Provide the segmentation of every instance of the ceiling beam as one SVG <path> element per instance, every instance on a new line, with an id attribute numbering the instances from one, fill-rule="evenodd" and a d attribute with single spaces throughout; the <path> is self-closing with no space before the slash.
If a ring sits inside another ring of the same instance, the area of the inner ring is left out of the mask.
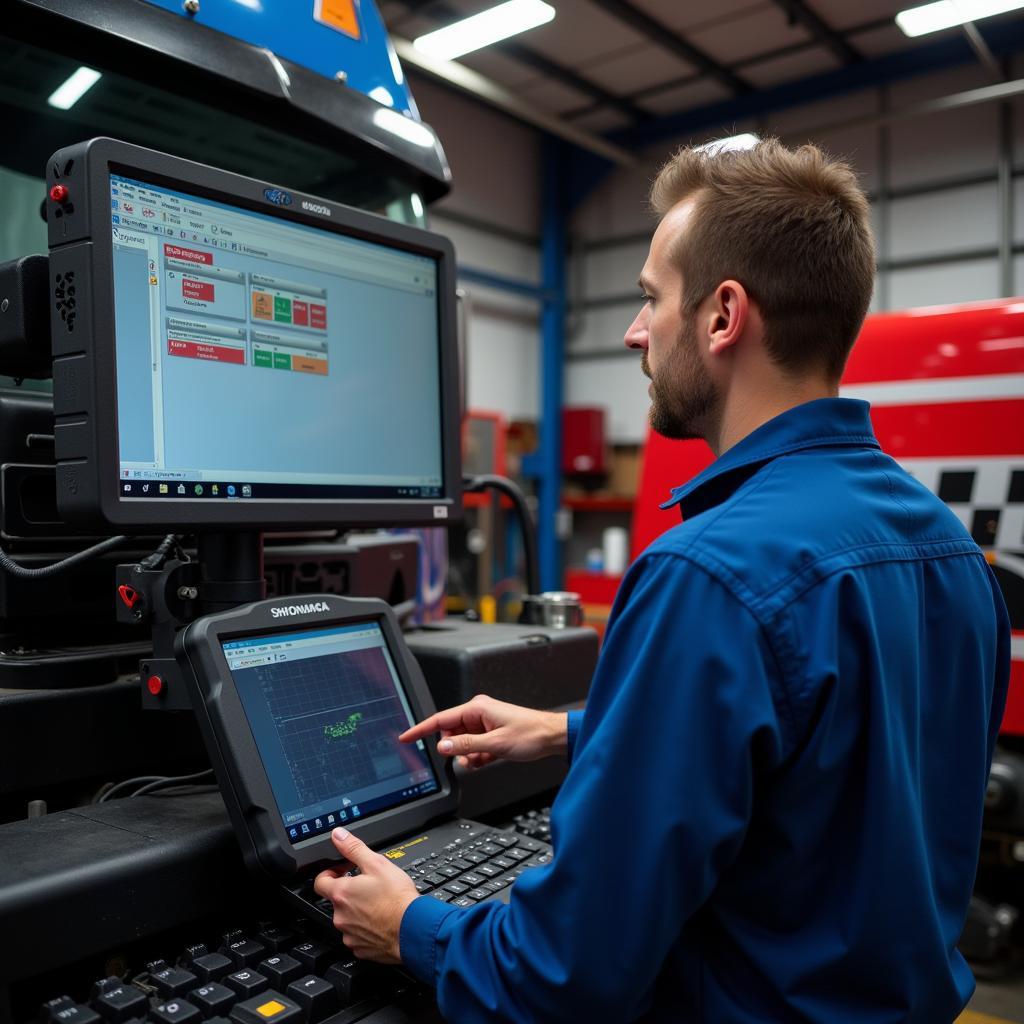
<path id="1" fill-rule="evenodd" d="M 864 55 L 846 39 L 844 35 L 831 27 L 802 0 L 774 0 L 777 6 L 783 10 L 793 23 L 798 23 L 811 33 L 816 41 L 835 55 L 844 66 L 864 61 Z"/>
<path id="2" fill-rule="evenodd" d="M 768 51 L 764 51 L 738 60 L 730 66 L 736 71 L 785 57 L 801 54 L 813 49 L 821 44 L 816 39 L 793 43 Z M 656 83 L 627 93 L 627 98 L 636 101 L 641 101 L 695 83 L 704 77 L 699 73 L 694 73 Z M 844 38 L 866 33 L 893 25 L 893 18 L 880 18 L 856 24 L 838 33 Z M 596 112 L 602 108 L 602 104 L 594 102 L 561 114 L 563 120 L 572 121 Z"/>
<path id="3" fill-rule="evenodd" d="M 752 92 L 754 87 L 743 78 L 665 25 L 625 0 L 592 0 L 590 1 L 653 42 L 694 66 L 727 87 L 735 96 Z"/>
<path id="4" fill-rule="evenodd" d="M 594 153 L 615 164 L 628 165 L 635 163 L 635 158 L 632 154 L 600 137 L 573 126 L 537 107 L 524 101 L 510 90 L 458 62 L 439 59 L 417 50 L 411 42 L 395 35 L 392 40 L 399 57 L 407 69 L 415 68 L 453 88 L 469 94 L 551 134 L 565 139 L 580 148 Z"/>
<path id="5" fill-rule="evenodd" d="M 639 124 L 652 120 L 652 115 L 627 98 L 614 94 L 569 68 L 545 57 L 520 43 L 506 40 L 493 44 L 490 49 L 499 52 L 536 71 L 575 90 L 605 106 L 611 107 L 626 115 L 632 123 Z M 441 0 L 430 0 L 429 5 L 422 0 L 402 0 L 408 10 L 421 6 L 429 6 L 428 12 L 431 17 L 436 15 L 454 22 L 465 16 Z"/>

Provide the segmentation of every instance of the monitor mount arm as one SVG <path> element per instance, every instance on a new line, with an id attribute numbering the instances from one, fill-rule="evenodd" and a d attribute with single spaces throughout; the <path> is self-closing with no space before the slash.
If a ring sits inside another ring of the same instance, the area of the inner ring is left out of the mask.
<path id="1" fill-rule="evenodd" d="M 174 655 L 174 642 L 178 631 L 200 615 L 220 611 L 265 598 L 266 586 L 263 576 L 263 537 L 258 531 L 199 533 L 197 561 L 175 557 L 151 566 L 144 563 L 120 565 L 116 571 L 118 621 L 135 624 L 149 621 L 153 639 L 153 654 L 139 663 L 143 709 L 172 711 L 191 710 L 192 705 Z"/>

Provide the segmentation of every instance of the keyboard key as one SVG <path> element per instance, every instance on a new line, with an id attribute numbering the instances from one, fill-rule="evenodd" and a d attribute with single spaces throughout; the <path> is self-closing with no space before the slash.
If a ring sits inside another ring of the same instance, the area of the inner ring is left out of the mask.
<path id="1" fill-rule="evenodd" d="M 229 958 L 220 953 L 206 953 L 206 954 L 195 957 L 188 966 L 198 979 L 205 984 L 221 980 L 235 966 Z"/>
<path id="2" fill-rule="evenodd" d="M 508 850 L 507 849 L 505 856 L 515 861 L 522 861 L 528 859 L 530 856 L 530 852 L 523 849 L 513 848 Z"/>
<path id="3" fill-rule="evenodd" d="M 273 925 L 268 925 L 260 930 L 254 938 L 260 942 L 269 950 L 276 952 L 280 952 L 289 948 L 299 940 L 299 936 L 291 929 Z"/>
<path id="4" fill-rule="evenodd" d="M 483 884 L 482 888 L 490 890 L 492 892 L 498 892 L 507 887 L 508 883 L 503 878 L 494 878 L 488 880 Z"/>
<path id="5" fill-rule="evenodd" d="M 442 885 L 446 877 L 435 872 L 423 876 L 421 880 L 428 882 L 433 886 Z"/>
<path id="6" fill-rule="evenodd" d="M 480 875 L 475 872 L 471 871 L 464 874 L 457 880 L 471 887 L 479 886 L 486 880 L 485 876 Z"/>
<path id="7" fill-rule="evenodd" d="M 475 905 L 477 901 L 466 895 L 461 895 L 452 900 L 452 905 L 464 908 Z"/>
<path id="8" fill-rule="evenodd" d="M 50 1024 L 100 1024 L 101 1019 L 98 1013 L 88 1006 L 75 1003 L 69 996 L 61 996 L 44 1003 L 40 1015 L 41 1020 Z"/>
<path id="9" fill-rule="evenodd" d="M 196 975 L 182 968 L 170 967 L 165 967 L 155 971 L 150 970 L 150 980 L 160 995 L 166 1000 L 183 994 L 195 987 L 198 981 Z"/>
<path id="10" fill-rule="evenodd" d="M 202 1018 L 199 1010 L 190 1003 L 183 999 L 173 999 L 161 1004 L 150 1010 L 149 1019 L 156 1024 L 199 1024 Z"/>
<path id="11" fill-rule="evenodd" d="M 470 887 L 461 883 L 456 881 L 452 881 L 445 885 L 444 889 L 455 895 L 460 895 L 467 892 Z"/>
<path id="12" fill-rule="evenodd" d="M 477 866 L 476 871 L 477 874 L 490 878 L 498 876 L 502 874 L 502 869 L 491 864 L 484 863 Z"/>
<path id="13" fill-rule="evenodd" d="M 258 965 L 259 972 L 269 980 L 272 988 L 283 992 L 290 983 L 300 977 L 305 972 L 302 964 L 288 954 L 281 953 L 267 958 Z"/>
<path id="14" fill-rule="evenodd" d="M 301 1024 L 303 1017 L 302 1009 L 291 999 L 275 991 L 269 991 L 264 994 L 237 1004 L 230 1013 L 231 1020 L 239 1024 Z"/>
<path id="15" fill-rule="evenodd" d="M 290 955 L 304 967 L 306 972 L 313 974 L 322 974 L 329 962 L 336 958 L 331 949 L 326 946 L 316 942 L 303 942 L 293 948 Z"/>
<path id="16" fill-rule="evenodd" d="M 417 879 L 414 884 L 419 894 L 424 894 L 430 891 L 434 888 L 434 885 L 421 879 Z"/>
<path id="17" fill-rule="evenodd" d="M 490 842 L 487 842 L 480 845 L 479 851 L 485 854 L 489 857 L 502 853 L 502 847 L 496 845 Z"/>
<path id="18" fill-rule="evenodd" d="M 461 858 L 457 858 L 450 861 L 450 864 L 454 867 L 458 868 L 460 872 L 471 869 L 473 867 L 473 863 Z"/>
<path id="19" fill-rule="evenodd" d="M 93 1006 L 102 1017 L 111 1024 L 119 1024 L 133 1017 L 144 1017 L 148 1009 L 148 999 L 142 991 L 132 985 L 123 983 L 117 978 L 108 978 L 94 986 L 92 1002 Z"/>
<path id="20" fill-rule="evenodd" d="M 436 867 L 436 873 L 444 876 L 450 879 L 457 876 L 462 873 L 459 869 L 449 864 L 441 864 Z"/>
<path id="21" fill-rule="evenodd" d="M 511 834 L 505 835 L 494 835 L 490 838 L 492 842 L 502 847 L 507 848 L 517 845 L 518 841 L 518 837 Z"/>
<path id="22" fill-rule="evenodd" d="M 228 944 L 222 949 L 222 953 L 230 958 L 237 967 L 253 966 L 266 955 L 267 950 L 261 943 L 245 937 L 235 940 Z"/>
<path id="23" fill-rule="evenodd" d="M 346 959 L 329 967 L 325 973 L 325 978 L 336 990 L 342 1007 L 366 998 L 374 994 L 383 973 L 378 966 L 370 962 L 357 960 L 348 954 Z"/>
<path id="24" fill-rule="evenodd" d="M 452 894 L 446 892 L 442 889 L 436 889 L 429 894 L 429 896 L 445 903 L 449 902 L 452 898 Z"/>
<path id="25" fill-rule="evenodd" d="M 475 865 L 479 864 L 487 860 L 487 855 L 477 850 L 470 850 L 463 854 L 463 859 L 470 862 Z"/>
<path id="26" fill-rule="evenodd" d="M 238 994 L 240 998 L 247 999 L 260 994 L 269 988 L 269 982 L 265 977 L 250 969 L 242 969 L 226 976 L 223 982 Z"/>
<path id="27" fill-rule="evenodd" d="M 503 856 L 495 857 L 489 862 L 503 870 L 511 869 L 516 865 L 516 861 L 509 858 L 503 855 Z"/>
<path id="28" fill-rule="evenodd" d="M 520 838 L 518 846 L 531 852 L 535 852 L 543 849 L 543 844 L 537 840 L 528 838 Z"/>
<path id="29" fill-rule="evenodd" d="M 494 894 L 491 891 L 483 888 L 473 888 L 466 895 L 477 901 L 488 899 Z"/>
<path id="30" fill-rule="evenodd" d="M 340 997 L 332 984 L 322 978 L 310 974 L 291 983 L 287 989 L 287 993 L 304 1011 L 309 1024 L 318 1024 L 337 1010 Z"/>
<path id="31" fill-rule="evenodd" d="M 219 983 L 211 983 L 192 990 L 188 996 L 188 1000 L 197 1007 L 204 1018 L 208 1018 L 228 1013 L 229 1008 L 236 1002 L 238 996 L 234 991 Z"/>

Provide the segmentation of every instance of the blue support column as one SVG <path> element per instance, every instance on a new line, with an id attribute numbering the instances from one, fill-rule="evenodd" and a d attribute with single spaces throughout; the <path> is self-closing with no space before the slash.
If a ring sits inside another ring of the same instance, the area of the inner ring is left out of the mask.
<path id="1" fill-rule="evenodd" d="M 556 520 L 561 501 L 562 412 L 565 350 L 567 210 L 564 185 L 565 145 L 557 139 L 547 136 L 543 140 L 542 281 L 543 297 L 541 341 L 542 401 L 540 430 L 538 544 L 541 586 L 543 590 L 562 589 L 561 549 L 556 530 Z"/>

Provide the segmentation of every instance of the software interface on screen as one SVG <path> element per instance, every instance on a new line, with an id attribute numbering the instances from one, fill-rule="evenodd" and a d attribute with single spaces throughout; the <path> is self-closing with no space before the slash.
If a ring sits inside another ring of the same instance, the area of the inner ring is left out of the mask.
<path id="1" fill-rule="evenodd" d="M 368 622 L 341 627 L 250 638 L 223 643 L 223 649 L 290 841 L 298 845 L 336 826 L 360 820 L 368 815 L 416 799 L 440 788 L 422 742 L 401 745 L 396 737 L 415 721 L 379 624 Z"/>
<path id="2" fill-rule="evenodd" d="M 220 500 L 437 497 L 443 493 L 437 262 L 432 258 L 306 226 L 111 173 L 110 193 L 115 313 L 120 498 Z"/>

